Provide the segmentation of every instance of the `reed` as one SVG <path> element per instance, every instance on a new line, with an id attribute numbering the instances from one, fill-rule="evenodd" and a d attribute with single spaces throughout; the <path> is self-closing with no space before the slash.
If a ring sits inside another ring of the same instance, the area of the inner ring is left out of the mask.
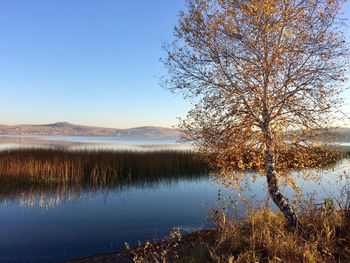
<path id="1" fill-rule="evenodd" d="M 15 149 L 0 152 L 0 178 L 6 182 L 13 182 L 17 180 L 23 184 L 36 182 L 45 183 L 83 183 L 109 185 L 123 182 L 124 183 L 136 181 L 141 178 L 146 178 L 151 181 L 155 178 L 167 178 L 176 175 L 177 177 L 207 173 L 208 169 L 208 165 L 197 153 L 190 151 L 152 151 L 148 152 L 130 151 L 73 151 L 53 149 Z"/>
<path id="2" fill-rule="evenodd" d="M 32 184 L 36 182 L 43 183 L 82 183 L 108 185 L 125 184 L 144 180 L 153 181 L 159 178 L 165 179 L 174 177 L 181 178 L 181 176 L 188 177 L 189 175 L 204 174 L 215 171 L 215 167 L 210 168 L 211 158 L 207 156 L 204 158 L 200 153 L 193 151 L 159 150 L 155 151 L 128 151 L 94 150 L 72 151 L 61 149 L 53 149 L 34 148 L 30 149 L 16 149 L 0 151 L 0 180 L 8 184 Z M 314 152 L 310 158 L 312 158 L 311 167 L 323 167 L 328 165 L 332 165 L 338 160 L 344 157 L 349 157 L 349 154 L 342 155 L 336 151 L 315 148 Z M 290 155 L 290 153 L 286 153 L 283 157 L 286 161 L 282 163 L 287 163 L 287 167 L 279 167 L 284 169 L 301 167 L 297 159 Z M 253 163 L 252 158 L 259 153 L 252 154 L 251 150 L 244 160 L 246 164 Z M 246 170 L 255 170 L 259 168 L 253 166 L 249 167 L 245 166 Z"/>

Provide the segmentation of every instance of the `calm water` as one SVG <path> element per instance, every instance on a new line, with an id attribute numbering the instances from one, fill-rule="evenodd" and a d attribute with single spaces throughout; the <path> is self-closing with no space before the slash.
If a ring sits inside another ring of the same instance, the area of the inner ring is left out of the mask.
<path id="1" fill-rule="evenodd" d="M 56 187 L 40 187 L 5 189 L 0 189 L 0 262 L 57 262 L 102 253 L 118 251 L 124 249 L 124 242 L 128 242 L 134 246 L 138 240 L 144 241 L 163 238 L 174 227 L 179 227 L 186 233 L 194 230 L 212 226 L 207 218 L 209 211 L 217 205 L 218 191 L 221 190 L 226 197 L 231 196 L 236 197 L 236 193 L 225 189 L 221 184 L 215 182 L 213 177 L 205 176 L 194 176 L 186 178 L 154 182 L 136 182 L 132 185 L 104 188 L 84 186 Z M 318 200 L 337 194 L 337 189 L 346 182 L 340 179 L 342 175 L 350 173 L 350 165 L 349 160 L 344 160 L 335 167 L 321 172 L 322 180 L 317 183 L 305 182 L 298 178 L 298 184 L 310 194 L 315 190 L 319 191 Z M 266 198 L 266 190 L 265 179 L 261 178 L 254 183 L 249 183 L 249 189 L 245 193 L 246 197 L 256 196 L 255 204 L 262 204 Z M 140 146 L 157 144 L 152 141 L 128 141 L 127 143 Z M 293 197 L 293 190 L 287 187 L 283 190 L 289 197 Z M 176 144 L 166 140 L 165 144 Z M 86 146 L 84 140 L 80 146 Z M 310 171 L 311 175 L 319 173 Z M 158 143 L 163 146 L 164 141 Z"/>
<path id="2" fill-rule="evenodd" d="M 122 190 L 116 189 L 93 191 L 88 189 L 78 193 L 71 193 L 49 192 L 41 191 L 17 195 L 3 201 L 0 213 L 0 262 L 53 262 L 105 252 L 111 252 L 123 249 L 125 241 L 135 245 L 137 240 L 145 241 L 165 236 L 174 226 L 178 226 L 187 231 L 205 227 L 208 208 L 216 198 L 218 188 L 206 177 L 198 180 L 185 180 L 178 182 L 161 183 L 153 186 L 137 187 Z"/>
<path id="3" fill-rule="evenodd" d="M 97 149 L 120 150 L 146 150 L 169 149 L 190 149 L 190 145 L 185 143 L 180 143 L 177 139 L 171 138 L 127 138 L 84 136 L 14 136 L 0 135 L 0 150 L 13 148 L 34 147 L 57 148 L 63 148 L 71 150 L 82 150 L 91 149 L 95 150 Z"/>

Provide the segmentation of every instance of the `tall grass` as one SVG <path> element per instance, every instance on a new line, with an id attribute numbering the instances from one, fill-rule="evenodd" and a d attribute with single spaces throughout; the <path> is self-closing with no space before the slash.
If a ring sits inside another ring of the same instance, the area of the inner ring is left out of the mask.
<path id="1" fill-rule="evenodd" d="M 66 196 L 76 196 L 87 191 L 121 190 L 130 187 L 152 187 L 160 183 L 171 183 L 178 180 L 187 179 L 197 179 L 207 175 L 214 170 L 209 168 L 208 162 L 196 152 L 190 151 L 181 151 L 169 150 L 145 152 L 131 151 L 112 151 L 108 150 L 98 151 L 71 151 L 60 149 L 36 149 L 14 149 L 0 152 L 0 200 L 6 203 L 12 200 L 20 198 L 34 204 L 35 199 L 39 200 L 44 196 L 53 196 L 57 199 L 64 200 Z"/>
<path id="2" fill-rule="evenodd" d="M 15 149 L 0 152 L 0 206 L 15 200 L 19 201 L 23 206 L 31 206 L 39 204 L 43 207 L 54 207 L 64 200 L 77 198 L 81 195 L 112 190 L 121 190 L 131 187 L 152 187 L 161 183 L 170 183 L 183 179 L 190 180 L 208 176 L 208 165 L 197 153 L 189 151 L 152 151 L 148 152 L 128 151 L 71 151 L 55 149 Z"/>
<path id="3" fill-rule="evenodd" d="M 134 250 L 128 250 L 133 256 L 134 262 L 144 263 L 157 262 L 186 262 L 199 263 L 203 262 L 222 263 L 237 263 L 260 262 L 272 263 L 276 262 L 294 263 L 298 262 L 311 263 L 319 262 L 325 263 L 350 262 L 350 217 L 348 211 L 340 209 L 329 212 L 308 205 L 308 209 L 299 214 L 299 226 L 295 232 L 289 232 L 285 226 L 285 219 L 281 213 L 276 213 L 266 208 L 255 211 L 249 211 L 246 218 L 240 221 L 228 219 L 224 213 L 215 216 L 217 227 L 211 230 L 199 231 L 184 237 L 172 242 L 170 247 L 167 239 L 160 243 L 147 243 Z"/>
<path id="4" fill-rule="evenodd" d="M 119 181 L 131 182 L 137 178 L 146 178 L 150 180 L 161 177 L 166 178 L 174 176 L 184 176 L 207 173 L 209 170 L 209 158 L 203 158 L 198 152 L 190 151 L 163 150 L 143 152 L 139 151 L 84 150 L 82 151 L 72 151 L 60 149 L 50 149 L 35 148 L 31 149 L 16 149 L 0 151 L 0 178 L 7 178 L 8 182 L 14 179 L 20 179 L 24 184 L 26 181 L 55 182 L 61 182 L 72 183 L 77 182 L 109 184 Z M 316 166 L 322 166 L 333 164 L 342 157 L 340 154 L 331 152 L 331 155 L 317 149 L 315 149 L 313 158 Z M 251 163 L 251 156 L 246 156 L 245 163 Z M 296 163 L 289 163 L 288 167 L 299 167 Z M 294 160 L 287 153 L 284 158 Z"/>
<path id="5" fill-rule="evenodd" d="M 130 182 L 139 178 L 165 178 L 175 176 L 206 173 L 208 166 L 200 157 L 197 153 L 189 151 L 154 151 L 148 152 L 126 151 L 72 151 L 52 149 L 19 149 L 15 150 L 9 150 L 0 152 L 0 177 L 8 182 L 19 179 L 23 183 L 36 181 L 41 182 L 92 183 L 111 184 L 123 181 Z"/>
<path id="6" fill-rule="evenodd" d="M 213 262 L 233 262 L 344 262 L 350 262 L 350 218 L 347 211 L 340 209 L 332 211 L 326 211 L 315 206 L 309 205 L 305 210 L 300 212 L 299 219 L 299 226 L 295 232 L 288 231 L 285 227 L 285 222 L 282 214 L 273 212 L 267 208 L 256 211 L 250 211 L 245 220 L 240 222 L 227 220 L 224 215 L 217 219 L 218 229 L 215 240 L 215 245 L 206 246 L 210 252 Z"/>

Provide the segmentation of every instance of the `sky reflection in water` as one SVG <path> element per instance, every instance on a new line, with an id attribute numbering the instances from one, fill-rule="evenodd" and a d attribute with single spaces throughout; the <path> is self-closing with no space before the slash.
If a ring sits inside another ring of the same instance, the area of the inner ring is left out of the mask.
<path id="1" fill-rule="evenodd" d="M 219 188 L 225 197 L 232 195 L 236 197 L 236 193 L 226 189 L 220 184 L 214 182 L 214 178 L 206 176 L 194 176 L 183 179 L 162 180 L 151 182 L 134 182 L 133 185 L 113 186 L 107 188 L 83 186 L 64 186 L 17 188 L 0 191 L 0 256 L 0 262 L 55 262 L 102 253 L 111 252 L 124 249 L 124 241 L 134 246 L 138 240 L 144 241 L 164 237 L 174 227 L 179 227 L 186 232 L 205 227 L 210 227 L 211 223 L 207 219 L 210 209 L 215 208 Z M 320 201 L 327 196 L 336 195 L 339 185 L 344 184 L 344 180 L 336 185 L 337 181 L 344 173 L 349 175 L 350 169 L 349 160 L 345 160 L 334 167 L 321 172 L 323 177 L 321 182 L 304 182 L 301 178 L 296 181 L 308 194 L 318 189 Z M 249 182 L 249 190 L 244 193 L 248 197 L 256 195 L 255 205 L 262 205 L 267 200 L 265 178 L 261 177 L 255 183 Z M 175 143 L 161 140 L 156 143 L 148 141 L 146 148 L 150 145 L 162 145 L 166 143 Z M 283 192 L 292 198 L 293 192 L 290 187 L 282 187 Z M 142 140 L 131 142 L 137 145 L 145 145 Z M 83 147 L 86 143 L 84 138 L 80 138 L 80 142 Z M 72 142 L 61 140 L 68 145 Z M 130 144 L 129 140 L 124 143 Z M 42 141 L 51 141 L 46 139 Z"/>
<path id="2" fill-rule="evenodd" d="M 57 148 L 62 148 L 70 150 L 141 150 L 139 151 L 147 150 L 174 149 L 187 150 L 192 148 L 188 143 L 181 143 L 178 139 L 170 138 L 130 138 L 108 137 L 84 136 L 14 136 L 0 135 L 0 150 L 15 148 L 32 147 Z"/>

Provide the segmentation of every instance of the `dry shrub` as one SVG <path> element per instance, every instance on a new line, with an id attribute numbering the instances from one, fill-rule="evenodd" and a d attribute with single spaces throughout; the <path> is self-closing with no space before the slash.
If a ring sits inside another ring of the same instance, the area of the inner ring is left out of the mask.
<path id="1" fill-rule="evenodd" d="M 138 263 L 156 263 L 174 261 L 178 259 L 178 255 L 177 248 L 181 239 L 181 232 L 179 228 L 174 228 L 167 237 L 166 237 L 159 243 L 155 243 L 147 242 L 144 244 L 139 243 L 138 249 L 131 249 L 129 245 L 125 243 L 126 248 L 133 256 L 133 262 Z"/>
<path id="2" fill-rule="evenodd" d="M 212 256 L 212 262 L 323 262 L 350 262 L 350 221 L 343 211 L 338 210 L 330 212 L 314 207 L 312 207 L 299 216 L 299 225 L 295 232 L 288 231 L 286 227 L 284 218 L 281 213 L 276 213 L 268 209 L 263 209 L 256 211 L 250 211 L 245 219 L 241 221 L 229 221 L 224 214 L 216 217 L 216 221 L 218 229 L 215 246 L 207 246 Z"/>

